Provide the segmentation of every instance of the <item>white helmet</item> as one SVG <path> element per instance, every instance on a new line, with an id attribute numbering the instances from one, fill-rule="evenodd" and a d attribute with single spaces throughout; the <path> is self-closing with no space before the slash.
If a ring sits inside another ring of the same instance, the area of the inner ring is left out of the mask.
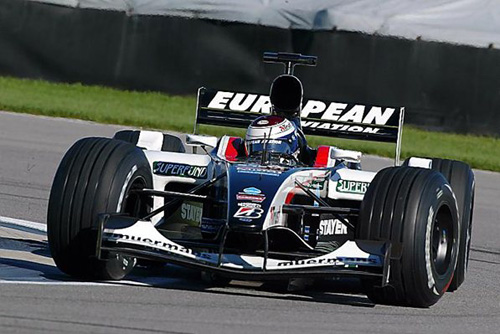
<path id="1" fill-rule="evenodd" d="M 297 157 L 299 153 L 299 141 L 296 128 L 291 121 L 281 116 L 271 115 L 266 116 L 262 116 L 254 120 L 249 127 L 246 134 L 246 145 L 249 156 L 266 151 L 272 153 L 279 153 L 292 156 Z"/>

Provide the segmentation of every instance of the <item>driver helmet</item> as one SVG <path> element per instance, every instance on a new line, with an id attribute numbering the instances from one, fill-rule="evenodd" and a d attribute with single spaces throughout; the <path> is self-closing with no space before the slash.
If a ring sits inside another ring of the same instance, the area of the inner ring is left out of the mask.
<path id="1" fill-rule="evenodd" d="M 254 120 L 250 125 L 246 134 L 245 142 L 249 156 L 255 155 L 264 151 L 271 153 L 276 153 L 293 156 L 297 159 L 300 152 L 298 135 L 297 130 L 293 123 L 283 116 L 270 115 L 266 116 L 262 116 Z"/>

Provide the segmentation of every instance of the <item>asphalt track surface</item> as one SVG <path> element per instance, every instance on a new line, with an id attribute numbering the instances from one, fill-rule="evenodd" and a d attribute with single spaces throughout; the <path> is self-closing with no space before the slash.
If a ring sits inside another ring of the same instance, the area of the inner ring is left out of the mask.
<path id="1" fill-rule="evenodd" d="M 45 234 L 32 228 L 21 228 L 13 218 L 44 224 L 51 182 L 58 164 L 66 150 L 78 139 L 87 136 L 112 136 L 115 131 L 124 128 L 78 121 L 0 112 L 0 333 L 281 333 L 331 333 L 335 332 L 370 333 L 498 333 L 500 326 L 500 174 L 475 170 L 477 186 L 471 256 L 467 280 L 457 292 L 446 294 L 437 305 L 429 309 L 417 309 L 374 305 L 362 294 L 356 281 L 329 281 L 300 292 L 286 292 L 279 286 L 268 286 L 244 282 L 233 282 L 229 287 L 217 288 L 204 283 L 197 272 L 170 266 L 150 272 L 139 269 L 121 283 L 74 281 L 55 268 L 49 254 Z M 386 159 L 367 157 L 364 162 L 365 169 L 374 170 L 391 163 Z"/>

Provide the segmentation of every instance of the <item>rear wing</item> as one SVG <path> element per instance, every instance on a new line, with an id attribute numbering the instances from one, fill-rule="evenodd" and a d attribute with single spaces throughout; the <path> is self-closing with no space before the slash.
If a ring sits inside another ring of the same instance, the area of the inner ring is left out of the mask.
<path id="1" fill-rule="evenodd" d="M 311 135 L 392 143 L 396 143 L 395 165 L 400 165 L 401 140 L 404 117 L 404 107 L 385 107 L 324 101 L 320 100 L 305 100 L 301 113 L 301 122 L 304 134 Z M 254 119 L 265 114 L 271 114 L 271 106 L 269 96 L 265 95 L 232 92 L 209 89 L 203 87 L 198 90 L 196 120 L 194 130 L 195 134 L 199 124 L 233 127 L 247 128 Z"/>

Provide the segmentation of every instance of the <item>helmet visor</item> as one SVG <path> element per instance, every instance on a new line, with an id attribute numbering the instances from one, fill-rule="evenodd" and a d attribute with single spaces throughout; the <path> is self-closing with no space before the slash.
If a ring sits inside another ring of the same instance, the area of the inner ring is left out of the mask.
<path id="1" fill-rule="evenodd" d="M 253 155 L 258 154 L 264 151 L 264 150 L 271 153 L 278 153 L 286 155 L 293 155 L 297 150 L 296 143 L 290 142 L 286 140 L 274 139 L 259 139 L 247 141 L 247 149 L 250 156 Z"/>

